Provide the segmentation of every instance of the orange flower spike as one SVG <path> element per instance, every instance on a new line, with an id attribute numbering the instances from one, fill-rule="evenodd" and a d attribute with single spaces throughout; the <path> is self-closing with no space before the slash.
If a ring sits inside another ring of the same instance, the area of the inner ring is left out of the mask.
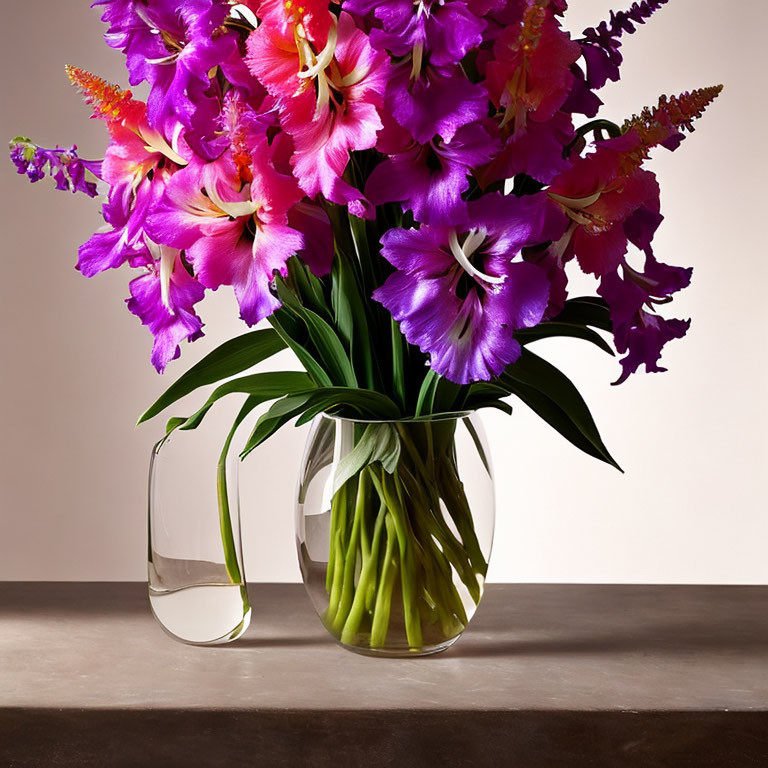
<path id="1" fill-rule="evenodd" d="M 683 93 L 678 96 L 661 96 L 658 105 L 652 108 L 646 108 L 639 114 L 626 121 L 622 128 L 624 134 L 634 131 L 640 139 L 640 143 L 635 152 L 637 164 L 648 158 L 650 150 L 678 137 L 678 142 L 669 148 L 675 149 L 684 131 L 690 133 L 694 131 L 693 121 L 703 116 L 705 110 L 719 95 L 723 89 L 723 85 L 718 85 Z"/>
<path id="2" fill-rule="evenodd" d="M 71 82 L 82 94 L 86 103 L 94 109 L 93 117 L 103 119 L 107 121 L 133 126 L 137 125 L 143 119 L 145 112 L 145 105 L 141 102 L 134 100 L 130 90 L 124 90 L 89 72 L 78 67 L 67 65 L 66 72 Z"/>

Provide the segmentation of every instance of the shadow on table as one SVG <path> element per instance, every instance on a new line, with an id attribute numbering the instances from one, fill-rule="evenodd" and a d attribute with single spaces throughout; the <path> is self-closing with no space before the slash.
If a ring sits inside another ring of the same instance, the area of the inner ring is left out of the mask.
<path id="1" fill-rule="evenodd" d="M 211 647 L 217 650 L 262 649 L 297 647 L 308 647 L 328 645 L 333 645 L 331 640 L 322 635 L 314 636 L 295 636 L 265 637 L 251 636 L 247 635 L 231 643 Z"/>
<path id="2" fill-rule="evenodd" d="M 610 633 L 588 634 L 569 634 L 567 629 L 553 629 L 550 635 L 540 630 L 537 637 L 514 639 L 514 630 L 509 630 L 510 637 L 472 636 L 472 630 L 454 646 L 446 652 L 445 657 L 457 658 L 512 657 L 554 655 L 589 655 L 593 654 L 663 652 L 671 654 L 681 654 L 719 650 L 728 654 L 753 651 L 765 653 L 768 648 L 768 628 L 763 621 L 742 625 L 714 626 L 700 622 L 681 621 L 646 625 L 641 628 L 613 629 Z"/>

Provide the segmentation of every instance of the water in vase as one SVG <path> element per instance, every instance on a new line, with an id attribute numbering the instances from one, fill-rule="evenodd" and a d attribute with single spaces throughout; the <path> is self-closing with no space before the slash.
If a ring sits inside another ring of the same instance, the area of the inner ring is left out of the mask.
<path id="1" fill-rule="evenodd" d="M 212 644 L 229 642 L 242 634 L 249 625 L 251 613 L 244 590 L 239 584 L 214 583 L 183 587 L 172 590 L 149 589 L 149 598 L 153 613 L 166 631 L 176 638 L 188 643 Z"/>

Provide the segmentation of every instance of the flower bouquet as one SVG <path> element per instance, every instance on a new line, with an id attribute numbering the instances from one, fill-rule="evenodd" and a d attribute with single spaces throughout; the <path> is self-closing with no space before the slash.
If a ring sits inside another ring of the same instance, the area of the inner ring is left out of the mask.
<path id="1" fill-rule="evenodd" d="M 479 531 L 468 482 L 491 469 L 473 412 L 490 406 L 511 413 L 508 397 L 518 398 L 578 448 L 615 466 L 585 403 L 565 374 L 530 350 L 539 339 L 576 338 L 614 354 L 602 332 L 610 332 L 622 362 L 617 384 L 641 368 L 658 373 L 663 345 L 686 334 L 690 322 L 662 317 L 656 310 L 690 282 L 692 270 L 657 261 L 651 242 L 662 220 L 657 179 L 643 165 L 655 149 L 675 150 L 722 88 L 717 86 L 664 98 L 620 124 L 600 117 L 598 90 L 619 78 L 622 41 L 667 1 L 644 0 L 573 39 L 561 26 L 566 0 L 251 0 L 99 0 L 109 45 L 125 53 L 130 85 L 146 87 L 147 101 L 72 65 L 66 73 L 110 133 L 104 160 L 83 160 L 73 148 L 45 149 L 22 137 L 11 141 L 11 159 L 33 182 L 51 174 L 58 188 L 96 197 L 104 189 L 104 227 L 80 247 L 77 268 L 87 277 L 126 264 L 135 271 L 126 306 L 154 334 L 151 361 L 159 373 L 204 331 L 197 308 L 208 290 L 232 287 L 246 325 L 270 324 L 222 344 L 178 379 L 139 419 L 148 420 L 201 386 L 219 384 L 194 415 L 170 419 L 167 431 L 195 429 L 218 400 L 237 393 L 246 397 L 222 451 L 218 474 L 223 549 L 230 578 L 242 580 L 230 519 L 225 464 L 235 430 L 256 407 L 271 401 L 244 445 L 243 458 L 291 420 L 317 423 L 302 475 L 307 484 L 323 469 L 324 552 L 315 559 L 303 545 L 302 565 L 327 628 L 347 645 L 374 652 L 437 651 L 459 636 L 481 596 L 491 539 Z M 285 347 L 293 351 L 304 371 L 248 372 Z M 570 297 L 567 274 L 575 267 L 596 278 L 597 296 Z M 467 431 L 481 461 L 468 473 L 461 470 L 458 431 Z"/>

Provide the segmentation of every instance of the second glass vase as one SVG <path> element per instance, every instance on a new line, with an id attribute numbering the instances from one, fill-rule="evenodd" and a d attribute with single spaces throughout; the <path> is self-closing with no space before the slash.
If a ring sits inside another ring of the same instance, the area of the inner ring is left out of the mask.
<path id="1" fill-rule="evenodd" d="M 223 462 L 215 451 L 220 441 L 210 439 L 204 428 L 191 432 L 176 432 L 156 444 L 152 451 L 149 482 L 148 559 L 148 583 L 150 603 L 155 617 L 164 630 L 175 639 L 189 644 L 211 645 L 229 642 L 239 637 L 248 627 L 251 613 L 245 579 L 240 537 L 238 488 L 239 460 L 236 451 Z"/>
<path id="2" fill-rule="evenodd" d="M 382 422 L 357 421 L 321 415 L 313 423 L 300 475 L 297 510 L 297 542 L 303 579 L 316 609 L 328 631 L 345 646 L 360 653 L 384 656 L 428 655 L 446 649 L 461 635 L 476 609 L 483 592 L 494 529 L 494 483 L 484 434 L 478 415 L 468 413 L 417 420 Z"/>

